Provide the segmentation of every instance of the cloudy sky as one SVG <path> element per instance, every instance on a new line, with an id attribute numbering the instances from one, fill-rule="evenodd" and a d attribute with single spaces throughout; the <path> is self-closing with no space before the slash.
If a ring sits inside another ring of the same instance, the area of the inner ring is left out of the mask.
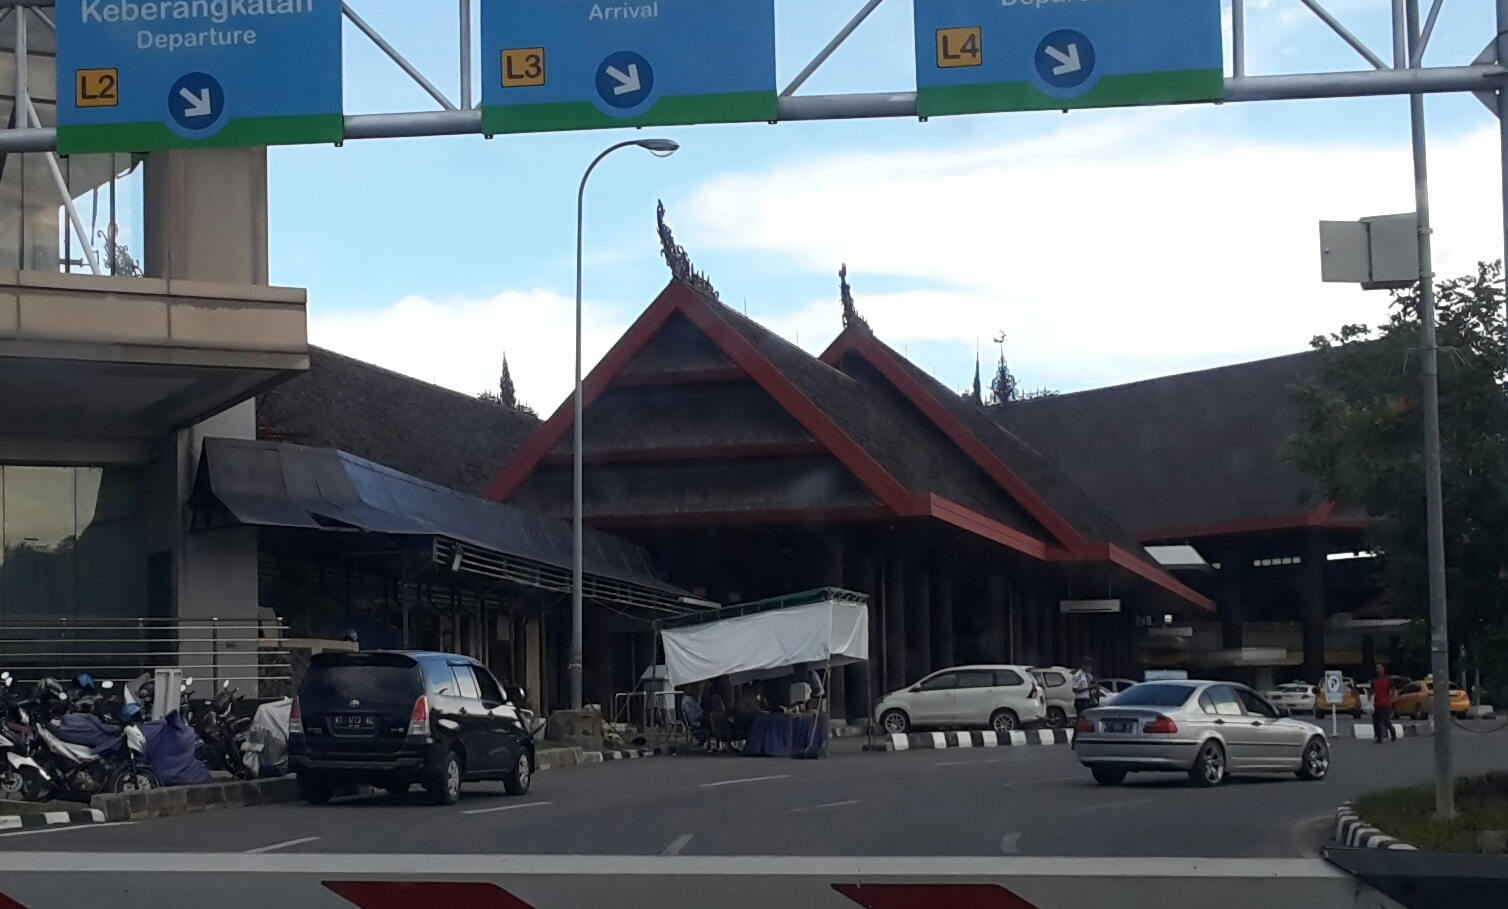
<path id="1" fill-rule="evenodd" d="M 663 198 L 678 237 L 728 302 L 815 352 L 839 330 L 836 271 L 846 261 L 860 308 L 882 338 L 956 388 L 968 384 L 977 343 L 993 361 L 993 335 L 1007 333 L 1006 355 L 1023 386 L 1073 390 L 1300 350 L 1314 334 L 1384 317 L 1387 295 L 1320 283 L 1317 222 L 1413 210 L 1406 98 L 1389 98 L 857 122 L 694 127 L 657 130 L 684 145 L 670 160 L 625 151 L 600 168 L 588 193 L 587 360 L 594 363 L 666 282 L 654 228 L 654 202 Z M 472 394 L 492 386 L 505 351 L 523 401 L 551 411 L 570 391 L 575 186 L 596 151 L 631 134 L 618 131 L 497 138 L 464 137 L 352 142 L 341 148 L 287 148 L 272 151 L 273 281 L 309 287 L 311 341 Z M 1434 96 L 1428 102 L 1437 271 L 1454 275 L 1502 252 L 1496 123 L 1473 98 Z M 1249 72 L 1259 74 L 1364 68 L 1366 64 L 1296 0 L 1248 0 Z M 802 92 L 907 90 L 914 87 L 910 0 L 887 0 Z M 411 0 L 354 0 L 353 5 L 453 99 L 457 96 L 456 3 L 428 1 L 422 18 Z M 434 103 L 354 29 L 346 27 L 348 112 L 428 110 Z M 782 85 L 842 26 L 863 0 L 776 0 Z M 1490 3 L 1447 1 L 1425 62 L 1449 66 L 1470 61 L 1492 36 Z M 1378 52 L 1388 57 L 1387 4 L 1377 0 L 1327 0 L 1327 6 Z"/>

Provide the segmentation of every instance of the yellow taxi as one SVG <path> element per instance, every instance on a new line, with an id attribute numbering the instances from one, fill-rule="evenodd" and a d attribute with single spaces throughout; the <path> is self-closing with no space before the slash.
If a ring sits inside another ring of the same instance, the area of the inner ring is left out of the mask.
<path id="1" fill-rule="evenodd" d="M 1342 696 L 1335 705 L 1336 712 L 1349 715 L 1357 719 L 1361 718 L 1363 712 L 1362 701 L 1354 679 L 1347 677 L 1344 681 Z M 1317 717 L 1329 714 L 1332 706 L 1327 697 L 1323 686 L 1318 686 L 1315 702 L 1315 713 Z"/>
<path id="2" fill-rule="evenodd" d="M 1396 717 L 1410 717 L 1421 720 L 1430 717 L 1433 699 L 1433 688 L 1432 677 L 1428 676 L 1422 680 L 1411 682 L 1405 686 L 1395 695 L 1393 709 Z M 1450 686 L 1450 712 L 1459 717 L 1464 717 L 1470 708 L 1470 699 L 1466 692 L 1453 682 Z"/>

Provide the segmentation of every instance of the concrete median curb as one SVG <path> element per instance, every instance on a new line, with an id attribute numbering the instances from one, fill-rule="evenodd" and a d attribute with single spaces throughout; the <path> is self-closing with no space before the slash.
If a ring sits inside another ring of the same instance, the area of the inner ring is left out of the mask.
<path id="1" fill-rule="evenodd" d="M 145 791 L 95 796 L 90 803 L 92 808 L 103 812 L 107 820 L 113 822 L 179 815 L 220 808 L 232 808 L 297 801 L 304 797 L 295 776 L 271 779 L 219 782 L 193 786 L 169 787 Z"/>
<path id="2" fill-rule="evenodd" d="M 103 811 L 93 809 L 54 811 L 14 815 L 0 815 L 0 832 L 35 829 L 105 822 L 107 818 Z"/>
<path id="3" fill-rule="evenodd" d="M 1383 849 L 1399 851 L 1417 851 L 1417 847 L 1382 833 L 1378 828 L 1366 824 L 1356 813 L 1352 804 L 1348 802 L 1342 805 L 1336 812 L 1335 839 L 1338 845 L 1356 848 Z"/>
<path id="4" fill-rule="evenodd" d="M 993 731 L 913 733 L 909 734 L 898 733 L 887 736 L 884 740 L 866 744 L 863 750 L 889 752 L 952 748 L 988 748 L 993 747 L 1063 745 L 1072 743 L 1073 731 L 1066 729 L 1039 729 L 1035 730 L 1015 730 L 1005 733 L 997 733 Z"/>

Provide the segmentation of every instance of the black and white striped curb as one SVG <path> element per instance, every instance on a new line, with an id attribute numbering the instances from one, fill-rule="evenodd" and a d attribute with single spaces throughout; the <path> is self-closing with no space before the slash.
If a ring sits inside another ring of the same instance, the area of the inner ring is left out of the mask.
<path id="1" fill-rule="evenodd" d="M 1339 845 L 1356 848 L 1385 849 L 1399 851 L 1417 851 L 1416 847 L 1384 834 L 1377 828 L 1366 824 L 1355 812 L 1351 803 L 1345 803 L 1336 811 L 1335 839 Z"/>
<path id="2" fill-rule="evenodd" d="M 1001 734 L 993 731 L 912 733 L 908 734 L 897 733 L 886 736 L 883 743 L 877 742 L 868 748 L 889 752 L 913 750 L 955 748 L 983 748 L 1034 745 L 1055 745 L 1072 744 L 1074 730 L 1062 729 L 1039 729 L 1035 730 L 1012 730 Z"/>
<path id="3" fill-rule="evenodd" d="M 1392 722 L 1391 725 L 1398 738 L 1417 737 L 1429 737 L 1433 735 L 1433 721 L 1424 721 L 1409 723 Z M 1352 734 L 1355 739 L 1375 739 L 1374 727 L 1369 723 L 1358 723 L 1353 726 Z"/>
<path id="4" fill-rule="evenodd" d="M 680 746 L 658 746 L 654 747 L 644 747 L 622 750 L 605 750 L 601 752 L 588 752 L 587 762 L 603 762 L 619 760 L 634 759 L 678 754 L 687 749 Z"/>
<path id="5" fill-rule="evenodd" d="M 0 815 L 0 832 L 6 831 L 64 826 L 77 824 L 102 823 L 106 821 L 104 812 L 97 809 L 43 812 L 17 815 Z"/>

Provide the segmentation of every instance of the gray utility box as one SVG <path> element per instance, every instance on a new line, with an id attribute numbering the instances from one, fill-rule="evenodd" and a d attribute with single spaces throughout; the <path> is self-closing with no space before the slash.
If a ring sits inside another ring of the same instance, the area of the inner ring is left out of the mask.
<path id="1" fill-rule="evenodd" d="M 1322 253 L 1322 280 L 1326 282 L 1357 283 L 1365 289 L 1404 289 L 1414 286 L 1419 278 L 1417 220 L 1414 213 L 1364 218 L 1354 222 L 1320 221 Z"/>

